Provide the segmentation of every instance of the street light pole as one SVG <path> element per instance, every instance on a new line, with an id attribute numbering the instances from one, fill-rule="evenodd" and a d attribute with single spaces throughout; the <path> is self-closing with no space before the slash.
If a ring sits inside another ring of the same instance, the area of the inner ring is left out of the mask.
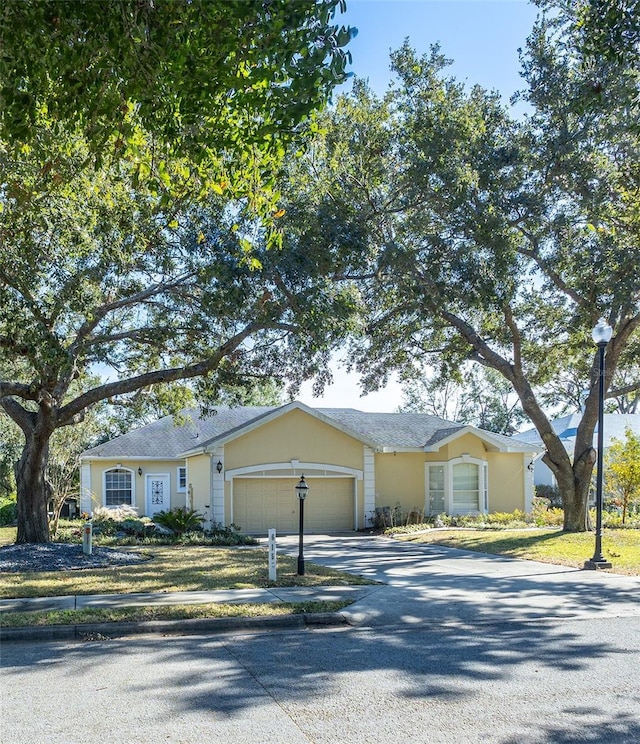
<path id="1" fill-rule="evenodd" d="M 593 557 L 584 563 L 584 568 L 592 570 L 612 568 L 612 564 L 605 559 L 602 553 L 602 531 L 603 483 L 604 416 L 605 368 L 605 349 L 612 336 L 612 329 L 602 317 L 592 331 L 592 336 L 599 349 L 598 417 L 596 492 L 596 529 L 595 548 Z"/>
<path id="2" fill-rule="evenodd" d="M 299 501 L 299 548 L 297 568 L 297 574 L 301 576 L 305 575 L 305 567 L 303 551 L 304 512 L 304 502 L 308 493 L 309 487 L 306 482 L 303 474 L 299 482 L 296 487 L 296 491 Z"/>

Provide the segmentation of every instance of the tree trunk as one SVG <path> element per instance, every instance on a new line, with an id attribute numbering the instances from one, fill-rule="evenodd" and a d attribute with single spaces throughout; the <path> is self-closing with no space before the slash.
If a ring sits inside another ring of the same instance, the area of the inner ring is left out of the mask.
<path id="1" fill-rule="evenodd" d="M 46 543 L 50 541 L 50 535 L 48 515 L 48 506 L 51 495 L 51 487 L 47 478 L 47 470 L 50 433 L 34 431 L 32 435 L 27 437 L 21 457 L 16 466 L 17 503 L 18 513 L 18 527 L 16 543 Z"/>

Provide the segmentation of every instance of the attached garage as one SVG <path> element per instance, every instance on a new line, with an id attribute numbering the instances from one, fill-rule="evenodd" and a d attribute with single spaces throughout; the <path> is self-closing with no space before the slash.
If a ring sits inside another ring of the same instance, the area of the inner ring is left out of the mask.
<path id="1" fill-rule="evenodd" d="M 237 477 L 233 479 L 233 521 L 245 533 L 266 533 L 269 528 L 274 528 L 280 533 L 297 532 L 299 524 L 299 505 L 295 489 L 300 476 L 290 477 Z M 354 529 L 355 497 L 355 479 L 351 477 L 304 477 L 309 486 L 309 494 L 304 505 L 305 531 L 320 532 L 350 530 Z"/>

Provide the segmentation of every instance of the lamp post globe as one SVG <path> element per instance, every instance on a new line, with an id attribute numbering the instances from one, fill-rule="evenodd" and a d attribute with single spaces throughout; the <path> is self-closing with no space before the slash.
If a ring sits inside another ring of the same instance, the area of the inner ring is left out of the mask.
<path id="1" fill-rule="evenodd" d="M 296 487 L 296 493 L 299 500 L 299 549 L 297 567 L 297 574 L 301 576 L 305 575 L 305 567 L 303 551 L 304 510 L 304 502 L 310 489 L 304 478 L 304 474 L 302 474 L 301 478 Z"/>
<path id="2" fill-rule="evenodd" d="M 584 568 L 592 570 L 611 568 L 612 564 L 605 559 L 602 553 L 602 531 L 603 481 L 604 417 L 605 367 L 605 349 L 612 337 L 613 331 L 604 318 L 600 318 L 592 331 L 592 338 L 598 347 L 599 361 L 598 396 L 598 424 L 596 474 L 596 524 L 594 556 L 584 563 Z"/>

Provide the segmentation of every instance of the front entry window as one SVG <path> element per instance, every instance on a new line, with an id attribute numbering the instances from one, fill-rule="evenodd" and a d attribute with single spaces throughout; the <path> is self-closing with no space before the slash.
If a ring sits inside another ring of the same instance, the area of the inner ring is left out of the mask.
<path id="1" fill-rule="evenodd" d="M 105 472 L 105 506 L 118 506 L 122 504 L 133 505 L 132 490 L 132 472 L 128 470 L 115 468 Z"/>
<path id="2" fill-rule="evenodd" d="M 429 514 L 434 515 L 441 514 L 446 511 L 445 502 L 445 469 L 444 465 L 431 465 L 428 470 L 428 487 L 429 491 L 428 508 Z"/>

